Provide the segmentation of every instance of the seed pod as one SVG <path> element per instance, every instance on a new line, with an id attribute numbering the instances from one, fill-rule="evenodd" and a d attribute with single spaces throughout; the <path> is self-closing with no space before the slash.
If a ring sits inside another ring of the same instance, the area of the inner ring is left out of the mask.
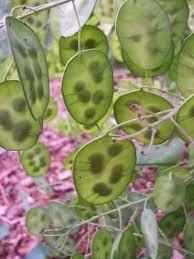
<path id="1" fill-rule="evenodd" d="M 122 123 L 129 120 L 129 118 L 132 119 L 138 118 L 139 114 L 139 120 L 129 123 L 121 128 L 129 135 L 141 130 L 150 124 L 157 122 L 160 118 L 166 114 L 158 115 L 156 113 L 166 110 L 172 109 L 173 108 L 172 104 L 162 97 L 158 95 L 142 90 L 133 91 L 123 95 L 118 98 L 114 105 L 114 112 L 115 118 L 118 124 Z M 168 120 L 156 127 L 156 133 L 154 139 L 154 144 L 157 145 L 162 143 L 169 139 L 172 135 L 174 131 L 174 127 L 173 123 Z M 144 133 L 136 135 L 134 138 L 146 144 L 149 144 L 151 139 L 152 131 L 149 127 Z M 144 116 L 149 116 L 153 115 L 152 117 L 143 119 Z"/>
<path id="2" fill-rule="evenodd" d="M 31 148 L 23 152 L 22 153 L 21 158 L 21 162 L 26 173 L 31 176 L 34 177 L 43 176 L 48 170 L 50 166 L 51 160 L 49 151 L 45 145 L 41 143 L 38 143 Z"/>
<path id="3" fill-rule="evenodd" d="M 65 104 L 69 112 L 74 119 L 79 123 L 85 125 L 95 125 L 100 119 L 104 117 L 108 110 L 111 104 L 113 95 L 113 88 L 114 84 L 113 79 L 112 68 L 109 62 L 107 57 L 104 53 L 99 50 L 92 49 L 94 50 L 86 50 L 74 56 L 68 63 L 65 69 L 63 77 L 62 86 L 62 92 Z"/>
<path id="4" fill-rule="evenodd" d="M 44 51 L 35 32 L 27 25 L 23 22 L 13 17 L 6 17 L 6 27 L 9 40 L 13 56 L 25 95 L 29 108 L 35 120 L 42 119 L 47 108 L 48 103 L 49 99 L 49 84 L 48 71 L 46 59 Z"/>
<path id="5" fill-rule="evenodd" d="M 80 197 L 84 200 L 89 203 L 97 204 L 101 204 L 106 203 L 112 200 L 118 196 L 124 191 L 131 179 L 133 170 L 136 162 L 136 157 L 135 150 L 133 144 L 129 140 L 125 140 L 117 141 L 113 143 L 112 138 L 107 136 L 90 142 L 80 149 L 77 154 L 74 160 L 73 172 L 74 182 L 77 191 Z"/>
<path id="6" fill-rule="evenodd" d="M 0 146 L 8 150 L 25 150 L 31 148 L 37 142 L 39 135 L 41 131 L 41 125 L 33 119 L 28 108 L 21 86 L 19 81 L 11 80 L 0 83 L 0 100 L 1 104 L 0 111 L 0 134 L 1 132 Z"/>

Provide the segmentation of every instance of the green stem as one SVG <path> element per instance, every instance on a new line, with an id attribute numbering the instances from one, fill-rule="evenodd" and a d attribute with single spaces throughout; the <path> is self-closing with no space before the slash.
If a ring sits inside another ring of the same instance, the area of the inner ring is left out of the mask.
<path id="1" fill-rule="evenodd" d="M 54 7 L 58 7 L 57 6 L 73 1 L 71 0 L 60 0 L 58 1 L 38 6 L 39 7 L 34 7 L 33 10 L 29 7 L 30 11 L 28 11 L 16 17 L 17 19 L 21 19 L 22 20 L 28 17 L 41 12 L 44 11 L 48 10 Z M 3 22 L 0 23 L 0 28 L 4 27 L 5 25 L 5 23 Z"/>

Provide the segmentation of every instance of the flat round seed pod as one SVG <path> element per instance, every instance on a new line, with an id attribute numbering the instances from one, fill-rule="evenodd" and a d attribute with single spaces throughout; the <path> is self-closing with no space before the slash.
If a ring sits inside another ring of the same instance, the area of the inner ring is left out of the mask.
<path id="1" fill-rule="evenodd" d="M 48 213 L 54 224 L 54 225 L 59 226 L 70 226 L 78 221 L 78 219 L 74 213 L 74 212 L 71 208 L 67 206 L 63 203 L 58 201 L 52 200 L 48 205 Z"/>
<path id="2" fill-rule="evenodd" d="M 42 235 L 42 234 L 44 230 L 49 228 L 51 224 L 51 220 L 46 210 L 43 208 L 39 206 L 37 206 L 32 208 L 27 212 L 25 220 L 25 223 L 29 233 L 36 236 Z"/>
<path id="3" fill-rule="evenodd" d="M 137 66 L 131 59 L 127 52 L 123 48 L 122 52 L 122 56 L 128 68 L 134 75 L 142 77 L 152 77 L 160 75 L 165 73 L 170 67 L 173 61 L 174 54 L 174 50 L 173 45 L 172 45 L 165 60 L 161 66 L 157 68 L 153 69 L 143 69 Z"/>
<path id="4" fill-rule="evenodd" d="M 71 258 L 72 259 L 83 259 L 86 258 L 82 255 L 84 254 L 79 253 L 74 254 Z"/>
<path id="5" fill-rule="evenodd" d="M 82 50 L 93 49 L 98 49 L 105 53 L 106 54 L 108 54 L 108 50 L 109 48 L 107 39 L 103 31 L 98 28 L 98 27 L 90 25 L 85 25 L 81 30 L 81 48 Z M 77 33 L 72 36 L 66 38 L 62 36 L 59 41 L 59 52 L 61 61 L 63 65 L 66 65 L 69 60 L 78 52 L 78 33 Z"/>
<path id="6" fill-rule="evenodd" d="M 58 111 L 58 107 L 56 102 L 53 97 L 50 97 L 49 103 L 46 111 L 44 115 L 44 122 L 49 122 L 53 120 L 57 115 Z"/>
<path id="7" fill-rule="evenodd" d="M 161 66 L 164 62 L 168 54 L 172 44 L 170 25 L 168 17 L 157 1 L 151 0 L 147 1 L 143 0 L 139 0 L 135 1 L 131 0 L 129 1 L 125 1 L 120 8 L 117 16 L 116 25 L 116 31 L 122 48 L 127 54 L 135 65 L 143 69 L 155 69 Z"/>
<path id="8" fill-rule="evenodd" d="M 0 141 L 0 146 L 7 150 L 14 151 L 24 150 L 29 148 L 33 146 L 37 142 L 39 135 L 41 132 L 41 128 L 40 124 L 33 119 L 28 108 L 20 82 L 15 80 L 8 80 L 0 83 L 0 100 L 1 104 L 0 111 L 0 132 L 1 136 Z"/>
<path id="9" fill-rule="evenodd" d="M 173 108 L 172 104 L 162 97 L 158 95 L 146 91 L 142 90 L 133 91 L 129 93 L 123 95 L 118 98 L 114 105 L 114 112 L 115 118 L 118 124 L 122 123 L 131 119 L 135 119 L 141 114 L 142 119 L 129 123 L 121 128 L 125 131 L 129 135 L 134 133 L 153 123 L 158 121 L 162 117 L 168 113 L 166 113 L 159 115 L 154 115 L 154 114 L 162 111 L 171 109 Z M 173 133 L 175 127 L 174 127 L 173 123 L 168 120 L 156 127 L 156 132 L 154 140 L 154 145 L 160 144 L 164 142 L 170 138 Z M 149 127 L 144 133 L 134 136 L 135 139 L 144 143 L 149 144 L 152 135 L 152 131 Z M 145 116 L 152 115 L 153 113 L 153 117 L 145 119 L 142 118 Z"/>
<path id="10" fill-rule="evenodd" d="M 159 225 L 160 229 L 164 232 L 166 236 L 170 239 L 176 236 L 181 232 L 183 231 L 184 226 L 186 222 L 185 214 L 183 210 L 183 208 L 179 208 L 179 209 L 166 215 L 160 220 Z"/>
<path id="11" fill-rule="evenodd" d="M 185 188 L 184 181 L 171 174 L 169 175 L 163 175 L 161 176 L 157 179 L 155 184 L 153 193 L 154 201 L 157 207 L 162 210 L 166 212 L 171 212 L 179 208 L 183 202 L 185 197 Z"/>
<path id="12" fill-rule="evenodd" d="M 34 177 L 43 176 L 48 170 L 50 166 L 51 160 L 50 153 L 46 146 L 44 144 L 40 143 L 36 143 L 33 147 L 23 152 L 22 153 L 21 158 L 21 162 L 26 173 L 31 176 Z"/>
<path id="13" fill-rule="evenodd" d="M 6 17 L 6 28 L 12 52 L 17 69 L 29 108 L 35 120 L 42 119 L 47 107 L 49 99 L 49 83 L 47 63 L 44 51 L 35 32 L 31 28 L 21 21 L 13 17 Z"/>
<path id="14" fill-rule="evenodd" d="M 57 250 L 63 253 L 63 255 L 69 256 L 67 255 L 74 253 L 75 253 L 75 242 L 73 238 L 70 235 L 64 236 L 64 228 L 60 228 L 62 229 L 50 229 L 46 231 L 43 232 L 44 241 L 46 242 L 49 247 L 54 249 L 55 251 L 57 246 Z M 60 237 L 65 236 L 62 238 Z"/>
<path id="15" fill-rule="evenodd" d="M 79 123 L 85 125 L 93 125 L 99 121 L 100 119 L 104 117 L 110 107 L 113 95 L 114 80 L 113 79 L 112 68 L 107 57 L 104 53 L 99 50 L 94 49 L 92 50 L 86 50 L 74 56 L 68 63 L 65 69 L 63 77 L 62 88 L 62 92 L 65 104 L 69 112 L 74 119 Z"/>
<path id="16" fill-rule="evenodd" d="M 194 218 L 189 218 L 191 219 L 187 219 L 187 222 L 184 229 L 184 242 L 185 248 L 191 252 L 193 252 L 194 254 L 194 237 L 193 233 L 194 225 Z"/>
<path id="17" fill-rule="evenodd" d="M 64 170 L 72 170 L 73 166 L 73 161 L 78 150 L 76 149 L 74 149 L 68 156 L 64 162 Z"/>
<path id="18" fill-rule="evenodd" d="M 34 13 L 33 16 L 27 17 L 25 20 L 26 23 L 33 28 L 36 32 L 40 38 L 40 39 L 45 41 L 46 33 L 45 26 L 48 22 L 48 11 L 43 11 L 45 12 Z M 33 8 L 41 5 L 45 3 L 45 1 L 43 0 L 12 0 L 12 6 L 25 5 Z M 14 16 L 20 15 L 21 13 L 21 9 L 14 11 Z"/>
<path id="19" fill-rule="evenodd" d="M 77 197 L 73 200 L 72 204 L 77 215 L 82 219 L 87 219 L 91 218 L 95 215 L 97 214 L 96 207 L 93 205 L 87 203 L 78 197 Z"/>
<path id="20" fill-rule="evenodd" d="M 186 187 L 186 194 L 184 202 L 186 210 L 188 213 L 194 211 L 194 201 L 193 197 L 194 191 L 194 183 L 192 183 L 187 186 Z"/>
<path id="21" fill-rule="evenodd" d="M 136 254 L 138 247 L 136 243 L 135 236 L 132 234 L 137 232 L 135 230 L 131 225 L 129 228 L 122 233 L 122 235 L 121 239 L 119 243 L 118 250 L 118 258 L 122 258 L 129 259 L 136 258 Z"/>
<path id="22" fill-rule="evenodd" d="M 109 259 L 111 258 L 112 240 L 111 233 L 108 231 L 104 229 L 99 229 L 95 234 L 92 241 L 92 259 L 100 259 L 98 258 L 105 259 Z"/>
<path id="23" fill-rule="evenodd" d="M 184 181 L 186 179 L 190 176 L 190 174 L 189 170 L 188 170 L 181 166 L 177 166 L 170 169 L 168 169 L 163 173 L 161 174 L 163 175 L 167 175 L 172 174 Z"/>
<path id="24" fill-rule="evenodd" d="M 173 42 L 176 47 L 177 47 L 177 44 L 181 42 L 184 38 L 188 20 L 189 16 L 189 9 L 186 0 L 178 0 L 180 1 L 174 0 L 159 0 L 159 2 L 163 8 L 166 13 L 168 14 L 170 22 L 172 33 Z"/>
<path id="25" fill-rule="evenodd" d="M 194 79 L 193 75 L 194 71 L 194 34 L 190 34 L 185 40 L 184 42 L 177 61 L 177 68 L 176 79 L 177 87 L 179 91 L 184 97 L 188 97 L 192 94 L 194 94 L 194 89 L 193 87 L 194 83 Z"/>
<path id="26" fill-rule="evenodd" d="M 193 125 L 194 111 L 194 95 L 193 95 L 185 101 L 180 108 L 176 115 L 176 121 L 185 132 L 193 139 L 194 139 L 194 131 L 192 125 Z M 178 129 L 177 130 L 179 137 L 185 141 L 185 142 L 189 142 L 191 141 L 183 132 Z"/>
<path id="27" fill-rule="evenodd" d="M 136 158 L 135 149 L 131 141 L 127 140 L 124 140 L 113 142 L 111 137 L 106 137 L 100 138 L 90 142 L 80 149 L 77 154 L 74 160 L 73 172 L 74 182 L 77 191 L 80 197 L 84 200 L 90 203 L 97 204 L 101 204 L 106 203 L 112 200 L 118 196 L 124 191 L 131 179 L 133 170 L 136 162 Z"/>

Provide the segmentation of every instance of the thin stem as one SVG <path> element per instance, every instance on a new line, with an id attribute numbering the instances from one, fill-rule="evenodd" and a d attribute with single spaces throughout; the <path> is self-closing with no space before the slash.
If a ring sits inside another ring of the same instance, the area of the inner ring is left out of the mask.
<path id="1" fill-rule="evenodd" d="M 122 231 L 118 228 L 107 225 L 96 223 L 91 222 L 87 224 L 98 227 L 110 229 L 118 232 Z"/>
<path id="2" fill-rule="evenodd" d="M 188 138 L 189 141 L 193 144 L 194 144 L 194 141 L 192 137 L 188 134 L 186 130 L 185 130 L 175 121 L 173 117 L 172 116 L 171 120 L 176 127 L 182 132 L 180 133 L 184 133 L 182 134 L 187 138 Z"/>
<path id="3" fill-rule="evenodd" d="M 29 8 L 30 10 L 16 17 L 17 19 L 21 19 L 22 20 L 30 16 L 38 13 L 44 11 L 48 10 L 54 7 L 57 7 L 58 6 L 69 2 L 73 0 L 61 0 L 51 3 L 41 5 L 37 7 L 34 7 L 33 10 L 30 8 Z M 4 27 L 5 25 L 4 21 L 2 22 L 0 22 L 0 28 Z"/>
<path id="4" fill-rule="evenodd" d="M 65 232 L 68 227 L 71 229 L 68 231 L 71 231 L 85 224 L 87 224 L 100 218 L 101 217 L 105 216 L 118 211 L 118 208 L 117 208 L 110 210 L 103 213 L 101 213 L 92 217 L 92 218 L 86 220 L 72 226 L 71 225 L 62 227 L 60 230 L 62 231 L 64 228 Z M 141 199 L 137 201 L 132 202 L 128 204 L 125 204 L 119 207 L 120 210 L 122 210 L 127 208 L 138 204 L 144 202 L 144 201 L 149 199 L 149 197 L 147 197 L 142 199 Z M 49 231 L 47 230 L 45 230 L 44 233 Z M 66 235 L 66 233 L 65 233 L 61 235 Z"/>
<path id="5" fill-rule="evenodd" d="M 160 92 L 161 93 L 165 94 L 178 99 L 182 101 L 186 101 L 184 100 L 186 99 L 180 96 L 178 96 L 174 94 L 168 92 L 157 88 L 147 86 L 144 86 L 140 88 L 142 89 L 155 90 Z"/>
<path id="6" fill-rule="evenodd" d="M 105 135 L 107 135 L 114 130 L 121 128 L 121 127 L 126 125 L 132 122 L 135 122 L 139 120 L 139 118 L 136 118 L 129 120 L 116 125 L 115 126 L 111 128 L 106 131 Z M 155 117 L 157 115 L 173 112 L 174 115 L 174 110 L 176 109 L 168 109 L 170 110 L 165 110 L 160 112 L 154 113 L 156 114 L 146 115 L 141 118 L 141 119 L 145 119 Z M 151 124 L 145 128 L 141 130 L 145 130 L 143 131 L 147 130 L 147 127 L 151 127 L 151 125 L 154 126 L 152 125 L 157 125 L 156 123 L 160 124 L 159 123 L 159 122 L 162 123 L 159 121 L 158 121 L 154 124 L 155 123 Z M 161 118 L 161 120 L 166 118 L 165 117 L 165 116 Z M 169 114 L 168 115 L 169 117 Z"/>
<path id="7" fill-rule="evenodd" d="M 72 2 L 74 10 L 76 17 L 76 18 L 78 25 L 79 29 L 78 34 L 78 51 L 80 54 L 81 50 L 81 26 L 77 10 L 74 0 L 72 0 Z"/>

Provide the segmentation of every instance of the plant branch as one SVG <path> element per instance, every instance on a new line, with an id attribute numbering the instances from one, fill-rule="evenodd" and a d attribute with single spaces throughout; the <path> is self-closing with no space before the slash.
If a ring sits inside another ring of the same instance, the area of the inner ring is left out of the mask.
<path id="1" fill-rule="evenodd" d="M 51 3 L 41 5 L 33 8 L 33 9 L 29 7 L 28 6 L 29 11 L 25 12 L 22 14 L 16 17 L 18 19 L 22 20 L 28 17 L 41 12 L 44 11 L 48 10 L 54 7 L 58 7 L 57 6 L 73 1 L 71 0 L 61 0 Z M 4 21 L 2 22 L 0 22 L 0 28 L 4 27 L 5 25 Z"/>

